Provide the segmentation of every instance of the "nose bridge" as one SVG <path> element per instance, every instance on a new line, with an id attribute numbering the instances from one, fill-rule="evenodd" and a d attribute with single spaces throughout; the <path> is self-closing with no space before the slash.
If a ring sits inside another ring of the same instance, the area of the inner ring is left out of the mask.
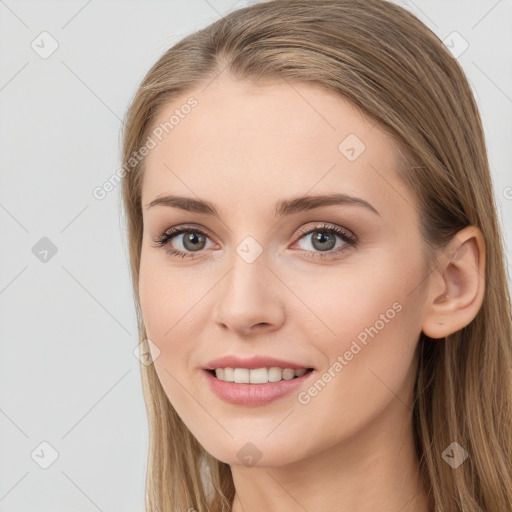
<path id="1" fill-rule="evenodd" d="M 263 324 L 269 328 L 276 327 L 281 323 L 284 312 L 279 298 L 279 294 L 271 272 L 267 267 L 268 262 L 267 253 L 254 239 L 247 237 L 236 247 L 233 255 L 231 268 L 219 288 L 215 310 L 214 320 L 232 330 L 249 331 L 253 326 Z"/>

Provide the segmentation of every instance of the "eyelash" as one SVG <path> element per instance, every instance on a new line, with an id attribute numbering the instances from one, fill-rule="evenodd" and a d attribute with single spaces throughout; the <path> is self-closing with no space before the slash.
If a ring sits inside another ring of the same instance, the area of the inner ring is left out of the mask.
<path id="1" fill-rule="evenodd" d="M 312 233 L 319 232 L 326 234 L 335 234 L 341 238 L 346 245 L 336 250 L 314 252 L 315 256 L 307 256 L 314 258 L 328 258 L 352 248 L 356 248 L 359 242 L 356 236 L 352 235 L 346 230 L 336 226 L 323 224 L 300 230 L 297 241 Z M 192 227 L 182 226 L 183 227 L 171 228 L 167 230 L 153 240 L 156 244 L 156 247 L 165 247 L 170 242 L 172 238 L 184 233 L 198 233 L 205 237 L 210 238 L 203 230 Z M 167 248 L 166 253 L 172 256 L 182 258 L 194 257 L 195 253 L 187 253 L 171 248 Z"/>

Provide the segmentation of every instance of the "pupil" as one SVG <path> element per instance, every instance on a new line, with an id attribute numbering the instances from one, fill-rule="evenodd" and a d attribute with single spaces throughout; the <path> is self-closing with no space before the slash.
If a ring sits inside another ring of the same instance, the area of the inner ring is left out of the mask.
<path id="1" fill-rule="evenodd" d="M 330 249 L 334 247 L 335 243 L 334 237 L 332 237 L 332 235 L 320 232 L 317 232 L 317 235 L 313 237 L 313 244 L 314 246 L 316 242 L 320 242 L 321 246 L 316 248 L 323 249 Z M 330 237 L 331 237 L 331 241 L 327 240 L 327 248 L 325 245 L 321 245 L 325 243 L 325 241 Z"/>
<path id="2" fill-rule="evenodd" d="M 200 243 L 202 238 L 204 243 L 204 238 L 202 235 L 195 233 L 188 233 L 184 238 L 184 245 L 187 249 L 188 250 L 192 249 L 193 250 L 198 248 L 197 244 L 198 240 Z M 189 242 L 193 245 L 189 246 L 188 247 Z"/>

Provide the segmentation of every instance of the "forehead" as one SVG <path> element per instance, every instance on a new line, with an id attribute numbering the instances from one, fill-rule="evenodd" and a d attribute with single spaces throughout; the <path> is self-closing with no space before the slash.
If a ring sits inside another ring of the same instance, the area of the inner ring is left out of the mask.
<path id="1" fill-rule="evenodd" d="M 189 91 L 166 105 L 155 123 L 152 137 L 156 144 L 146 157 L 142 199 L 144 205 L 159 195 L 173 193 L 204 198 L 221 205 L 223 209 L 252 206 L 260 209 L 280 198 L 305 194 L 309 191 L 316 193 L 340 192 L 362 196 L 385 209 L 385 202 L 404 202 L 403 194 L 409 194 L 396 175 L 397 154 L 393 140 L 379 128 L 376 122 L 364 116 L 351 102 L 318 84 L 284 81 L 257 85 L 222 76 L 208 86 Z M 197 102 L 193 108 L 184 107 L 191 96 Z"/>

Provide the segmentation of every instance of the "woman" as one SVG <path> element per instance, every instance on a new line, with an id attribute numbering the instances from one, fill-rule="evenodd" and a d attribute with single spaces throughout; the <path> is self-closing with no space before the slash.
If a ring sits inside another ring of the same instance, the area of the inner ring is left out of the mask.
<path id="1" fill-rule="evenodd" d="M 462 69 L 438 38 L 410 12 L 383 0 L 274 0 L 239 10 L 176 43 L 150 69 L 133 98 L 125 122 L 123 196 L 142 351 L 150 353 L 153 363 L 141 367 L 150 428 L 147 492 L 147 511 L 245 511 L 268 510 L 501 512 L 512 510 L 511 314 L 501 237 L 496 214 L 482 125 L 475 101 Z"/>

